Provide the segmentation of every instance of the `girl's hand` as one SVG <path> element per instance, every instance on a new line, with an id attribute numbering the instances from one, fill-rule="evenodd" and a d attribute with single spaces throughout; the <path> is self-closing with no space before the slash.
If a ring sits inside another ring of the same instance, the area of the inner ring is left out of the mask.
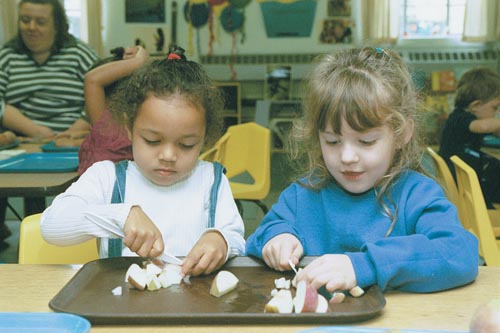
<path id="1" fill-rule="evenodd" d="M 288 233 L 284 233 L 274 237 L 266 243 L 262 251 L 263 261 L 270 267 L 279 271 L 290 270 L 291 268 L 289 262 L 290 259 L 296 266 L 303 254 L 303 248 L 299 240 L 293 235 Z"/>
<path id="2" fill-rule="evenodd" d="M 196 276 L 202 274 L 209 274 L 219 268 L 225 263 L 227 255 L 227 244 L 223 236 L 217 231 L 210 231 L 203 234 L 183 261 L 182 268 L 182 273 L 184 276 L 189 275 Z"/>
<path id="3" fill-rule="evenodd" d="M 297 276 L 297 281 L 305 280 L 310 283 L 313 288 L 318 289 L 323 286 L 326 286 L 327 291 L 332 292 L 339 290 L 349 290 L 357 286 L 357 281 L 354 269 L 351 260 L 347 255 L 339 254 L 326 254 L 314 260 L 304 268 L 301 271 Z"/>
<path id="4" fill-rule="evenodd" d="M 132 58 L 139 58 L 143 60 L 143 61 L 147 60 L 148 56 L 149 56 L 147 51 L 141 46 L 133 46 L 129 47 L 125 47 L 124 49 L 123 60 L 126 60 Z"/>
<path id="5" fill-rule="evenodd" d="M 123 240 L 125 245 L 130 248 L 131 251 L 135 252 L 142 257 L 156 257 L 163 253 L 164 247 L 163 239 L 161 233 L 157 227 L 143 211 L 139 206 L 133 206 L 131 209 L 124 226 L 124 232 L 125 236 Z"/>

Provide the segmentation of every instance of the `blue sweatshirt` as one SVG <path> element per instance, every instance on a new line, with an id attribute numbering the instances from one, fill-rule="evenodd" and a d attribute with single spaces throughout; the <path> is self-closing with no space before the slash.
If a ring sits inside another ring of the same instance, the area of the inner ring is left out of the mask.
<path id="1" fill-rule="evenodd" d="M 416 172 L 411 171 L 402 174 L 390 190 L 397 212 L 397 221 L 389 237 L 384 237 L 391 224 L 391 220 L 376 199 L 376 194 L 374 190 L 358 195 L 349 194 L 333 183 L 316 192 L 294 183 L 284 190 L 277 202 L 270 210 L 254 233 L 248 239 L 246 245 L 247 254 L 262 259 L 262 248 L 272 238 L 283 233 L 290 233 L 299 239 L 307 256 L 319 256 L 325 254 L 347 254 L 351 259 L 359 287 L 365 287 L 376 284 L 383 290 L 392 289 L 414 292 L 430 292 L 443 290 L 466 284 L 474 280 L 478 272 L 478 242 L 475 236 L 463 228 L 458 219 L 456 208 L 446 197 L 440 186 L 433 180 Z M 394 205 L 387 205 L 394 212 Z"/>

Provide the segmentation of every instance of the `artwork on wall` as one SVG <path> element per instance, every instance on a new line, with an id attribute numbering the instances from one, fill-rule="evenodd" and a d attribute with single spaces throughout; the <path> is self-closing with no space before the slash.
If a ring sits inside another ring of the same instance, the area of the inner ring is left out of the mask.
<path id="1" fill-rule="evenodd" d="M 125 0 L 125 23 L 166 23 L 165 14 L 165 0 Z"/>
<path id="2" fill-rule="evenodd" d="M 350 17 L 351 15 L 351 5 L 350 0 L 328 0 L 327 5 L 327 12 L 328 16 L 346 16 Z"/>
<path id="3" fill-rule="evenodd" d="M 348 43 L 352 43 L 352 24 L 351 20 L 347 19 L 326 19 L 323 23 L 323 27 L 320 36 L 320 42 L 325 44 Z"/>
<path id="4" fill-rule="evenodd" d="M 288 100 L 290 97 L 291 73 L 291 65 L 268 65 L 266 73 L 265 96 L 266 99 L 275 100 Z"/>
<path id="5" fill-rule="evenodd" d="M 269 38 L 309 37 L 310 37 L 316 11 L 317 1 L 315 0 L 298 0 L 294 1 L 284 0 L 259 0 L 268 39 Z"/>

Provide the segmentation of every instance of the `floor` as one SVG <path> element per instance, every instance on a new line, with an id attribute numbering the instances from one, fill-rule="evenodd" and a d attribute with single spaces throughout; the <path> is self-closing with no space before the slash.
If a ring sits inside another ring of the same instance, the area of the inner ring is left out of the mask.
<path id="1" fill-rule="evenodd" d="M 289 182 L 289 176 L 290 172 L 287 161 L 287 155 L 282 153 L 274 153 L 272 159 L 271 164 L 272 168 L 271 181 L 271 189 L 269 194 L 264 201 L 268 208 L 276 201 L 281 191 L 286 187 Z M 0 251 L 0 263 L 17 263 L 18 257 L 18 251 L 19 229 L 20 222 L 12 218 L 6 221 L 7 225 L 13 234 L 5 240 L 9 246 L 5 249 Z M 246 237 L 253 232 L 260 222 L 263 216 L 263 214 L 259 208 L 254 203 L 248 202 L 243 202 L 243 218 L 245 225 L 245 235 Z"/>

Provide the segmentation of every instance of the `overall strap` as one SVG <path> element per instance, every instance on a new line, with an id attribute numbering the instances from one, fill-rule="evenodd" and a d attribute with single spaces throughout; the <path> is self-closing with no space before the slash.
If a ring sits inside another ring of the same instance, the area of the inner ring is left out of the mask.
<path id="1" fill-rule="evenodd" d="M 126 171 L 128 164 L 128 160 L 125 160 L 115 163 L 115 168 L 116 178 L 113 190 L 112 196 L 111 203 L 123 203 L 124 201 L 126 180 Z M 118 238 L 108 238 L 108 257 L 120 257 L 122 254 L 122 239 Z"/>
<path id="2" fill-rule="evenodd" d="M 217 201 L 218 192 L 222 176 L 225 171 L 224 167 L 218 162 L 213 162 L 214 176 L 214 181 L 211 188 L 210 197 L 210 206 L 209 211 L 208 228 L 213 228 L 215 224 L 215 215 L 216 211 Z"/>

